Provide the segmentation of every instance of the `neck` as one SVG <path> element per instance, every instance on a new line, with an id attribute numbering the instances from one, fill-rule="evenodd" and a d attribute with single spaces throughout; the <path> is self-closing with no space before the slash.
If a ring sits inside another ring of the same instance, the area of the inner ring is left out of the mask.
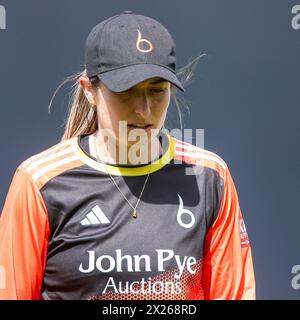
<path id="1" fill-rule="evenodd" d="M 96 158 L 101 161 L 107 163 L 115 165 L 140 165 L 155 161 L 163 153 L 163 149 L 158 137 L 156 136 L 143 143 L 143 141 L 139 141 L 135 143 L 130 145 L 123 141 L 118 143 L 112 143 L 112 141 L 117 141 L 114 139 L 108 139 L 102 135 L 99 130 L 93 134 L 94 150 L 96 154 Z"/>

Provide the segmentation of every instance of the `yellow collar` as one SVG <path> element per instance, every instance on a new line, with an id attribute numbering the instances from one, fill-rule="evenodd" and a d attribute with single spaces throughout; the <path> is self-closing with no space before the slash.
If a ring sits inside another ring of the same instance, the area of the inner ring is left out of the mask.
<path id="1" fill-rule="evenodd" d="M 168 142 L 168 148 L 160 158 L 153 162 L 146 165 L 138 166 L 117 166 L 105 164 L 97 161 L 92 158 L 80 148 L 79 142 L 80 136 L 74 138 L 70 140 L 73 150 L 83 163 L 99 171 L 106 173 L 108 172 L 113 175 L 128 176 L 138 176 L 145 175 L 149 173 L 152 173 L 159 170 L 167 164 L 174 158 L 175 148 L 175 144 L 173 138 L 167 134 Z"/>

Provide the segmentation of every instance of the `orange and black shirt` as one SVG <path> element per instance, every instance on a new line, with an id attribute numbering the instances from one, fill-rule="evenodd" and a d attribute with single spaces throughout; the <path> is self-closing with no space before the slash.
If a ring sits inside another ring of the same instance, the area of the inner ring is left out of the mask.
<path id="1" fill-rule="evenodd" d="M 18 166 L 7 195 L 0 220 L 0 299 L 181 299 L 255 299 L 255 283 L 250 246 L 235 187 L 226 162 L 216 154 L 174 138 L 167 134 L 162 134 L 163 152 L 159 158 L 148 164 L 135 166 L 114 166 L 97 161 L 90 135 L 83 135 L 63 141 L 50 148 L 31 157 Z M 150 173 L 146 187 L 137 208 L 138 218 L 132 219 L 132 210 L 112 181 L 109 172 L 132 206 L 137 202 L 146 177 Z"/>

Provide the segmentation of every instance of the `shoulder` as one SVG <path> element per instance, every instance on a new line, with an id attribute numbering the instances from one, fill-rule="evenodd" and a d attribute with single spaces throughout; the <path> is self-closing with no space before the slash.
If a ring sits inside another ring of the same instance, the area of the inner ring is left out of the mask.
<path id="1" fill-rule="evenodd" d="M 175 151 L 174 152 L 174 160 L 183 162 L 187 164 L 208 168 L 218 172 L 220 176 L 224 178 L 228 169 L 227 163 L 219 155 L 215 153 L 199 147 L 194 145 L 172 137 L 174 144 Z"/>
<path id="2" fill-rule="evenodd" d="M 81 164 L 81 163 L 76 154 L 73 146 L 75 141 L 78 137 L 74 137 L 69 139 L 62 141 L 30 157 L 25 160 L 18 166 L 17 171 L 22 172 L 22 174 L 27 176 L 33 182 L 38 185 L 39 189 L 48 181 L 52 178 L 63 172 L 67 170 L 75 167 Z"/>

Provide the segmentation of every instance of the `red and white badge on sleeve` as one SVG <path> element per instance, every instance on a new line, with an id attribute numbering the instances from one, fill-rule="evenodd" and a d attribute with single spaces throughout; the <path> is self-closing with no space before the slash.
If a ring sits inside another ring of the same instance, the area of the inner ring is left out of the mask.
<path id="1" fill-rule="evenodd" d="M 240 236 L 242 249 L 244 247 L 248 247 L 249 245 L 249 241 L 247 232 L 245 224 L 243 219 L 241 217 L 239 221 L 240 231 Z"/>

